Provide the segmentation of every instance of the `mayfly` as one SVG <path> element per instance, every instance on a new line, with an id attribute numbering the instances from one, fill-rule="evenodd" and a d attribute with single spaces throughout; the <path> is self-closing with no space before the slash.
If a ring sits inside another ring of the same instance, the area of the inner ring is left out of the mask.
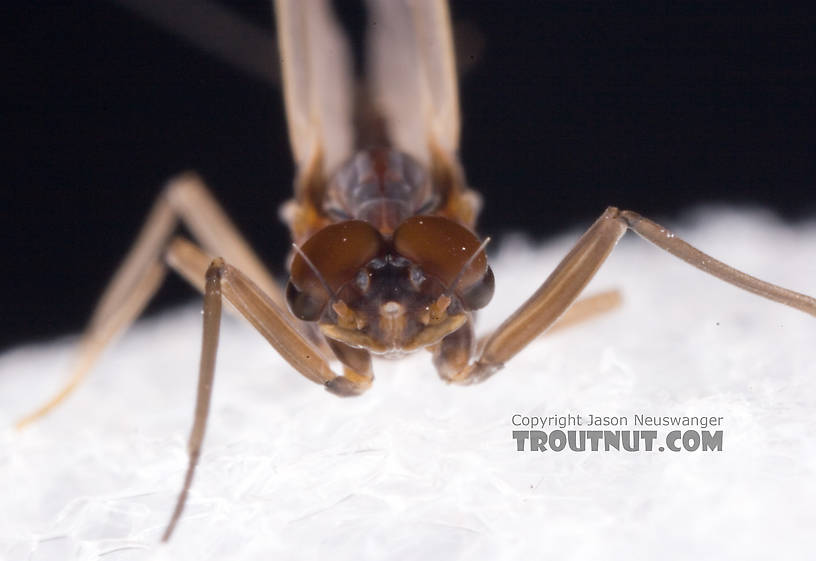
<path id="1" fill-rule="evenodd" d="M 442 380 L 463 385 L 484 381 L 559 319 L 601 312 L 615 296 L 586 301 L 579 314 L 573 304 L 627 229 L 690 264 L 733 285 L 816 316 L 816 299 L 755 279 L 704 254 L 659 225 L 631 211 L 607 208 L 533 295 L 488 336 L 478 341 L 474 334 L 474 312 L 489 303 L 495 282 L 486 258 L 486 240 L 473 232 L 481 205 L 479 195 L 468 187 L 458 158 L 460 119 L 449 13 L 445 2 L 432 0 L 367 0 L 371 21 L 365 82 L 357 85 L 352 77 L 349 49 L 326 0 L 276 0 L 275 5 L 286 115 L 297 172 L 293 197 L 280 211 L 293 236 L 288 283 L 281 289 L 197 176 L 187 174 L 171 180 L 151 211 L 138 238 L 103 295 L 79 345 L 77 360 L 68 383 L 46 404 L 19 422 L 23 425 L 39 417 L 64 400 L 83 379 L 107 344 L 137 318 L 161 283 L 168 265 L 204 293 L 203 336 L 194 422 L 189 442 L 189 462 L 183 486 L 163 538 L 169 539 L 181 515 L 201 451 L 210 402 L 223 298 L 255 327 L 297 372 L 338 396 L 360 395 L 373 384 L 372 355 L 395 358 L 412 351 L 427 349 Z M 196 243 L 174 235 L 179 223 L 189 228 Z M 342 374 L 331 369 L 331 361 L 342 364 Z"/>

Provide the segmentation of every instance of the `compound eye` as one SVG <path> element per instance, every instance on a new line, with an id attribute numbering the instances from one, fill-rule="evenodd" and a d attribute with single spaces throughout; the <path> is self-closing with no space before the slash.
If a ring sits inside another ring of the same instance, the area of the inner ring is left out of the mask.
<path id="1" fill-rule="evenodd" d="M 419 266 L 427 275 L 436 276 L 448 289 L 468 261 L 479 248 L 481 243 L 477 236 L 466 228 L 447 218 L 432 216 L 414 216 L 403 222 L 395 231 L 393 237 L 394 249 L 401 255 Z M 467 266 L 455 288 L 456 293 L 463 294 L 483 279 L 488 272 L 487 259 L 483 249 Z"/>
<path id="2" fill-rule="evenodd" d="M 287 289 L 287 301 L 293 313 L 302 319 L 301 315 L 308 317 L 319 316 L 332 295 L 348 282 L 353 281 L 362 267 L 384 251 L 384 241 L 380 233 L 372 226 L 366 222 L 354 220 L 329 225 L 319 231 L 306 241 L 300 249 L 312 264 L 310 265 L 299 252 L 295 254 L 290 269 L 290 280 Z M 329 295 L 325 283 L 331 291 Z"/>
<path id="3" fill-rule="evenodd" d="M 317 298 L 313 297 L 312 294 L 306 291 L 299 291 L 290 279 L 286 286 L 285 294 L 287 303 L 290 310 L 294 316 L 304 321 L 317 321 L 321 316 L 325 307 L 327 300 L 324 296 L 326 291 L 317 294 Z"/>
<path id="4" fill-rule="evenodd" d="M 495 279 L 491 268 L 489 266 L 484 276 L 478 281 L 466 289 L 461 296 L 462 305 L 468 310 L 476 310 L 482 308 L 488 304 L 492 298 L 495 287 Z"/>

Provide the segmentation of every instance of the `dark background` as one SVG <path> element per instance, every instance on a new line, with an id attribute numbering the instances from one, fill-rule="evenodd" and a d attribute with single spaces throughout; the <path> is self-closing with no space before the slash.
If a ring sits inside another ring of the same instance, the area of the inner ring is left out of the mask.
<path id="1" fill-rule="evenodd" d="M 524 230 L 540 238 L 573 225 L 585 225 L 611 203 L 660 219 L 672 219 L 688 208 L 705 202 L 767 206 L 790 221 L 813 215 L 816 205 L 814 73 L 816 69 L 816 17 L 808 7 L 777 2 L 754 8 L 722 2 L 680 6 L 656 0 L 646 8 L 578 2 L 459 2 L 453 3 L 453 17 L 477 28 L 484 44 L 474 66 L 463 76 L 461 95 L 464 119 L 462 157 L 471 183 L 486 197 L 480 230 L 496 237 L 509 230 Z M 288 232 L 277 220 L 277 207 L 288 197 L 293 173 L 279 92 L 111 2 L 24 2 L 3 10 L 3 51 L 8 60 L 3 74 L 2 235 L 5 262 L 0 303 L 0 347 L 81 329 L 107 279 L 126 251 L 165 179 L 181 170 L 198 169 L 260 253 L 280 275 L 288 243 Z M 226 4 L 261 25 L 272 29 L 269 5 L 262 1 Z M 162 290 L 152 310 L 193 296 L 193 292 L 175 278 Z M 346 21 L 360 25 L 359 6 L 342 1 Z"/>

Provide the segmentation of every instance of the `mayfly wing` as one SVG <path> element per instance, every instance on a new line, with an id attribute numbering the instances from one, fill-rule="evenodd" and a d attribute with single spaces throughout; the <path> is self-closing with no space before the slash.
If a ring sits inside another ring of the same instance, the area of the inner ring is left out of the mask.
<path id="1" fill-rule="evenodd" d="M 446 2 L 439 0 L 367 0 L 370 22 L 367 41 L 367 85 L 373 102 L 384 117 L 389 138 L 396 147 L 408 153 L 431 170 L 445 200 L 446 213 L 472 227 L 479 207 L 479 196 L 465 187 L 463 175 L 457 159 L 460 134 L 460 118 L 456 66 L 449 10 Z"/>
<path id="2" fill-rule="evenodd" d="M 337 25 L 328 2 L 324 0 L 275 0 L 275 9 L 283 84 L 283 89 L 290 142 L 298 170 L 295 199 L 302 203 L 311 196 L 306 190 L 325 179 L 340 164 L 351 155 L 353 148 L 352 113 L 353 103 L 353 83 L 352 66 L 347 41 Z"/>
<path id="3" fill-rule="evenodd" d="M 368 0 L 370 19 L 368 42 L 368 79 L 374 101 L 386 117 L 389 136 L 396 145 L 426 165 L 430 164 L 430 144 L 449 153 L 457 153 L 460 126 L 457 82 L 451 30 L 447 3 L 437 0 L 422 0 L 411 2 L 400 0 Z"/>

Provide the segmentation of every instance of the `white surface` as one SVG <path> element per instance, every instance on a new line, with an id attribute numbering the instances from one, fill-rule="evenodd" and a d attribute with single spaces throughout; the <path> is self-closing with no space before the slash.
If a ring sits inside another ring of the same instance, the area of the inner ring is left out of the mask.
<path id="1" fill-rule="evenodd" d="M 737 290 L 693 269 L 629 234 L 614 252 L 589 292 L 619 286 L 625 295 L 625 307 L 591 323 L 538 340 L 488 383 L 464 389 L 440 383 L 425 352 L 396 363 L 378 363 L 375 386 L 362 398 L 339 400 L 292 372 L 251 329 L 234 319 L 224 321 L 212 412 L 203 455 L 185 514 L 169 547 L 158 546 L 186 467 L 185 443 L 191 423 L 200 332 L 198 303 L 140 323 L 109 352 L 84 386 L 58 411 L 23 433 L 9 428 L 15 419 L 48 397 L 64 377 L 73 339 L 15 349 L 0 357 L 0 557 L 11 560 L 249 559 L 292 558 L 458 559 L 539 558 L 555 553 L 558 559 L 804 558 L 812 553 L 812 530 L 816 525 L 816 443 L 811 432 L 816 418 L 816 319 Z M 635 413 L 723 415 L 725 451 L 703 453 L 515 452 L 512 414 L 631 414 Z M 736 213 L 705 211 L 672 226 L 678 234 L 734 266 L 794 289 L 816 295 L 816 223 L 785 227 L 761 212 Z M 498 295 L 481 318 L 481 331 L 497 324 L 514 305 L 529 295 L 578 236 L 574 231 L 536 250 L 518 240 L 492 249 Z"/>

